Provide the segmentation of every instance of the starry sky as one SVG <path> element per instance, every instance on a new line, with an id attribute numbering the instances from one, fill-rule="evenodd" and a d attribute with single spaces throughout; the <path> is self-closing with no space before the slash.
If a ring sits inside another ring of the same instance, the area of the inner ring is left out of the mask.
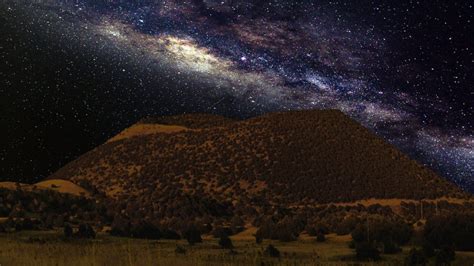
<path id="1" fill-rule="evenodd" d="M 0 179 L 32 182 L 42 178 L 145 116 L 203 112 L 239 118 L 246 118 L 273 111 L 305 109 L 339 109 L 409 155 L 465 189 L 474 192 L 473 75 L 474 56 L 473 3 L 469 1 L 397 1 L 221 0 L 49 0 L 17 1 L 5 0 L 0 3 L 0 123 L 3 136 L 0 141 Z"/>

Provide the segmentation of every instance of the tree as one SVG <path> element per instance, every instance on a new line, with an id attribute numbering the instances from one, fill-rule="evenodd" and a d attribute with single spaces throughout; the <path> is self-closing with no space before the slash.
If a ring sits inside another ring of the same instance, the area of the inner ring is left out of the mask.
<path id="1" fill-rule="evenodd" d="M 131 236 L 136 238 L 151 239 L 160 239 L 161 237 L 161 233 L 158 227 L 148 222 L 140 222 L 138 223 L 133 225 L 131 229 Z"/>
<path id="2" fill-rule="evenodd" d="M 190 245 L 193 245 L 197 243 L 201 243 L 202 241 L 201 235 L 199 231 L 194 225 L 192 226 L 190 226 L 186 232 L 185 231 L 184 236 Z"/>
<path id="3" fill-rule="evenodd" d="M 432 243 L 428 241 L 424 241 L 422 245 L 422 249 L 424 254 L 427 258 L 431 258 L 431 257 L 435 256 L 435 249 Z"/>
<path id="4" fill-rule="evenodd" d="M 222 248 L 227 249 L 233 249 L 233 244 L 231 240 L 228 236 L 222 236 L 219 241 L 219 244 Z"/>
<path id="5" fill-rule="evenodd" d="M 454 213 L 449 215 L 440 215 L 432 217 L 428 219 L 424 228 L 423 235 L 425 241 L 431 242 L 435 248 L 441 248 L 447 246 L 454 246 L 456 250 L 469 251 L 474 251 L 474 213 Z"/>
<path id="6" fill-rule="evenodd" d="M 94 230 L 91 225 L 82 223 L 84 224 L 80 224 L 79 229 L 77 233 L 77 237 L 82 238 L 95 238 L 96 236 L 96 234 Z"/>
<path id="7" fill-rule="evenodd" d="M 400 247 L 395 243 L 393 241 L 387 240 L 383 242 L 383 253 L 386 254 L 394 254 L 398 253 L 402 251 Z"/>
<path id="8" fill-rule="evenodd" d="M 186 254 L 186 249 L 183 247 L 179 245 L 178 245 L 175 250 L 175 253 L 178 254 Z"/>
<path id="9" fill-rule="evenodd" d="M 449 265 L 455 258 L 455 252 L 453 248 L 449 247 L 445 247 L 436 252 L 435 263 L 437 265 Z"/>
<path id="10" fill-rule="evenodd" d="M 272 245 L 270 245 L 272 244 L 268 245 L 264 252 L 265 255 L 272 257 L 280 257 L 280 253 L 278 249 Z"/>
<path id="11" fill-rule="evenodd" d="M 64 235 L 67 238 L 71 238 L 73 235 L 73 231 L 72 227 L 69 224 L 65 224 L 64 227 L 64 231 L 63 229 Z"/>
<path id="12" fill-rule="evenodd" d="M 371 260 L 375 261 L 380 259 L 380 253 L 379 251 L 373 243 L 367 242 L 360 242 L 356 244 L 356 255 L 357 259 L 364 260 Z"/>
<path id="13" fill-rule="evenodd" d="M 316 237 L 316 241 L 319 242 L 324 242 L 326 239 L 325 235 L 321 232 L 319 232 Z"/>
<path id="14" fill-rule="evenodd" d="M 427 263 L 427 259 L 423 252 L 421 250 L 414 248 L 412 248 L 409 252 L 409 253 L 405 260 L 405 265 L 409 266 L 422 265 L 426 265 Z"/>

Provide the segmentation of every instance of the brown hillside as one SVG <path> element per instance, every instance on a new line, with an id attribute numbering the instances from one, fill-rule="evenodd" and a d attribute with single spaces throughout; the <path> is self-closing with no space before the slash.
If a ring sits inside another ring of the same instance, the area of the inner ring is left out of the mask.
<path id="1" fill-rule="evenodd" d="M 172 132 L 148 132 L 142 135 L 137 129 L 133 135 L 108 142 L 85 154 L 52 175 L 50 179 L 67 179 L 79 184 L 85 183 L 110 196 L 139 204 L 143 212 L 152 213 L 156 216 L 172 216 L 177 208 L 200 215 L 232 212 L 236 207 L 263 208 L 268 205 L 291 207 L 333 202 L 349 202 L 366 199 L 429 199 L 445 197 L 456 198 L 467 197 L 457 187 L 439 177 L 435 173 L 412 160 L 339 111 L 326 110 L 322 111 L 299 111 L 269 114 L 243 121 L 236 121 L 212 115 L 189 115 L 144 119 L 136 125 L 173 125 L 193 130 L 179 130 Z"/>

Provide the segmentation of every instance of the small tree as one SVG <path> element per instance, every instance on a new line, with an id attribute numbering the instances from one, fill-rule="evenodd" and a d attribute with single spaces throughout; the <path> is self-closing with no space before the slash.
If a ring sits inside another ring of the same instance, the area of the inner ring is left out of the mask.
<path id="1" fill-rule="evenodd" d="M 178 245 L 175 250 L 175 253 L 178 254 L 186 254 L 186 249 L 183 247 L 179 245 Z"/>
<path id="2" fill-rule="evenodd" d="M 187 240 L 190 245 L 193 245 L 197 243 L 201 243 L 202 241 L 201 235 L 200 233 L 195 226 L 191 226 L 184 234 L 184 236 Z"/>
<path id="3" fill-rule="evenodd" d="M 455 258 L 455 252 L 453 248 L 447 247 L 445 247 L 436 252 L 435 263 L 437 265 L 449 265 Z"/>
<path id="4" fill-rule="evenodd" d="M 409 266 L 416 265 L 426 265 L 427 261 L 427 259 L 423 252 L 422 251 L 415 248 L 412 248 L 409 252 L 409 253 L 405 260 L 405 265 Z"/>
<path id="5" fill-rule="evenodd" d="M 262 235 L 257 232 L 257 234 L 254 234 L 256 240 L 256 244 L 261 244 L 263 242 L 263 238 Z"/>
<path id="6" fill-rule="evenodd" d="M 422 250 L 424 254 L 427 258 L 431 258 L 431 257 L 435 256 L 435 249 L 432 243 L 428 241 L 424 241 L 422 246 Z"/>
<path id="7" fill-rule="evenodd" d="M 219 241 L 219 244 L 222 248 L 227 249 L 233 249 L 233 244 L 231 240 L 228 236 L 222 236 Z"/>
<path id="8" fill-rule="evenodd" d="M 383 242 L 383 253 L 386 254 L 394 254 L 398 253 L 402 251 L 400 247 L 392 241 L 388 240 Z"/>
<path id="9" fill-rule="evenodd" d="M 87 224 L 81 224 L 77 233 L 77 237 L 82 238 L 95 238 L 96 234 L 94 230 L 91 225 Z"/>
<path id="10" fill-rule="evenodd" d="M 356 244 L 356 255 L 357 259 L 364 260 L 373 260 L 375 261 L 380 259 L 380 253 L 378 249 L 376 248 L 374 244 L 367 242 L 361 242 Z"/>
<path id="11" fill-rule="evenodd" d="M 317 234 L 316 241 L 319 242 L 324 242 L 326 239 L 325 235 L 323 234 L 325 233 L 320 232 Z"/>
<path id="12" fill-rule="evenodd" d="M 64 227 L 64 231 L 63 229 L 64 235 L 67 238 L 71 238 L 73 235 L 73 231 L 72 227 L 69 224 L 65 224 Z"/>
<path id="13" fill-rule="evenodd" d="M 270 245 L 272 244 L 268 245 L 264 252 L 265 255 L 272 257 L 280 257 L 280 253 L 279 250 L 272 245 Z"/>

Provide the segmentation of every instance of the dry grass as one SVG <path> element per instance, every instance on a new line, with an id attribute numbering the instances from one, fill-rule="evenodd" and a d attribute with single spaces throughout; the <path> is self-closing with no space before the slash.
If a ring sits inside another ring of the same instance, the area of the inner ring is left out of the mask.
<path id="1" fill-rule="evenodd" d="M 55 179 L 51 179 L 53 180 L 48 180 L 37 183 L 33 186 L 39 187 L 37 188 L 51 189 L 58 192 L 63 193 L 67 193 L 72 194 L 78 196 L 84 195 L 85 196 L 90 196 L 89 192 L 83 188 L 69 181 L 65 180 Z"/>
<path id="2" fill-rule="evenodd" d="M 52 190 L 61 193 L 65 193 L 74 195 L 79 196 L 84 196 L 89 197 L 90 193 L 86 190 L 70 181 L 66 180 L 56 179 L 52 179 L 44 181 L 34 184 L 28 184 L 12 182 L 0 182 L 0 187 L 5 189 L 14 190 L 19 186 L 23 190 L 30 191 L 38 189 Z"/>
<path id="3" fill-rule="evenodd" d="M 78 240 L 62 241 L 57 232 L 23 232 L 9 235 L 0 234 L 0 265 L 33 265 L 37 266 L 48 265 L 112 265 L 116 266 L 129 265 L 262 265 L 343 265 L 356 263 L 351 258 L 353 251 L 347 247 L 348 236 L 329 235 L 327 241 L 323 243 L 316 243 L 312 238 L 305 238 L 296 242 L 284 243 L 276 241 L 265 241 L 260 245 L 256 245 L 253 240 L 238 240 L 233 236 L 236 254 L 232 255 L 227 251 L 219 248 L 215 239 L 206 240 L 202 243 L 191 247 L 183 240 L 177 241 L 165 240 L 153 241 L 110 237 L 106 235 L 100 235 L 95 241 Z M 409 247 L 405 247 L 402 254 L 386 256 L 376 265 L 401 265 Z M 276 246 L 283 256 L 279 259 L 270 258 L 262 255 L 263 248 L 271 243 Z M 471 265 L 474 261 L 474 253 L 458 252 L 455 265 Z M 175 254 L 176 245 L 182 245 L 187 250 L 186 254 Z M 375 265 L 371 263 L 356 262 L 360 265 Z"/>
<path id="4" fill-rule="evenodd" d="M 111 142 L 129 138 L 133 137 L 159 133 L 175 133 L 189 130 L 193 130 L 186 127 L 177 125 L 172 125 L 150 124 L 136 124 L 126 129 L 114 137 L 108 140 L 107 142 Z"/>

